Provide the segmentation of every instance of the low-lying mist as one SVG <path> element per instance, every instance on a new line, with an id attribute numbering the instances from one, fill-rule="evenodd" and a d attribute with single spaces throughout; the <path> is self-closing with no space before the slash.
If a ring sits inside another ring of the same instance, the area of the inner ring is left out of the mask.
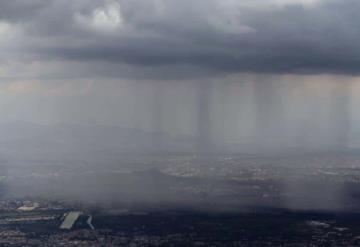
<path id="1" fill-rule="evenodd" d="M 357 85 L 354 81 L 322 76 L 305 77 L 279 76 L 238 77 L 223 81 L 214 79 L 207 81 L 154 82 L 108 83 L 102 88 L 91 84 L 89 92 L 52 99 L 52 104 L 41 105 L 39 113 L 34 110 L 40 101 L 51 100 L 38 94 L 30 95 L 27 102 L 17 102 L 17 114 L 13 115 L 3 109 L 5 118 L 0 125 L 1 194 L 6 197 L 30 197 L 74 201 L 85 203 L 107 205 L 149 205 L 224 210 L 237 210 L 252 207 L 282 207 L 294 209 L 333 210 L 357 209 L 357 193 L 354 181 L 349 174 L 357 171 L 359 137 L 356 123 L 360 120 L 355 110 L 359 102 L 356 101 Z"/>

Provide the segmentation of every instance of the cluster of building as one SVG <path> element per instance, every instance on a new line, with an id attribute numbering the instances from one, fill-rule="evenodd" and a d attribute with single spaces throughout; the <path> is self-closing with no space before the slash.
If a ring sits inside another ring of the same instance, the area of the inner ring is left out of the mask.
<path id="1" fill-rule="evenodd" d="M 57 201 L 45 200 L 41 199 L 41 202 L 37 201 L 38 200 L 10 199 L 3 199 L 1 200 L 0 201 L 0 211 L 3 212 L 9 212 L 13 211 L 24 212 L 30 212 L 35 210 L 38 211 L 61 210 L 63 210 L 69 207 L 69 205 L 68 204 Z"/>
<path id="2" fill-rule="evenodd" d="M 152 229 L 148 229 L 151 224 L 145 225 L 140 221 L 132 227 L 128 227 L 126 231 L 117 229 L 116 224 L 113 229 L 97 227 L 92 225 L 92 216 L 79 209 L 74 212 L 72 207 L 56 202 L 16 201 L 0 201 L 3 209 L 0 215 L 0 246 L 71 246 L 97 247 L 104 246 L 197 246 L 239 246 L 336 246 L 358 246 L 360 242 L 360 237 L 349 228 L 340 226 L 331 221 L 321 221 L 317 220 L 299 221 L 300 230 L 308 233 L 301 238 L 285 235 L 281 232 L 270 236 L 254 236 L 250 233 L 239 234 L 227 240 L 224 236 L 209 235 L 201 233 L 191 224 L 185 223 L 187 227 L 184 231 L 180 230 L 175 226 L 170 232 L 156 232 Z M 112 220 L 116 222 L 124 217 L 130 217 L 125 215 Z M 226 227 L 223 222 L 217 222 L 220 228 Z M 200 224 L 208 224 L 206 220 Z M 63 209 L 58 211 L 54 210 L 59 208 Z"/>

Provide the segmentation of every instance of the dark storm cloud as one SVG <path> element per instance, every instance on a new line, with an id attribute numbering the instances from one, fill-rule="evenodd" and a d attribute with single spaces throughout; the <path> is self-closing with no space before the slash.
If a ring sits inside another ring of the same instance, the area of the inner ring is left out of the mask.
<path id="1" fill-rule="evenodd" d="M 164 66 L 169 74 L 176 72 L 177 68 L 189 67 L 193 74 L 198 68 L 206 74 L 211 72 L 306 73 L 335 73 L 356 74 L 360 72 L 358 65 L 360 61 L 360 18 L 357 12 L 360 7 L 360 2 L 353 0 L 326 0 L 311 4 L 302 4 L 310 1 L 241 1 L 217 1 L 213 0 L 185 1 L 138 0 L 100 1 L 81 0 L 71 1 L 40 1 L 0 1 L 0 18 L 23 29 L 24 41 L 19 41 L 19 51 L 23 52 L 35 60 L 75 61 L 85 63 L 109 64 L 115 71 L 108 73 L 117 75 L 117 66 L 132 66 L 140 69 L 146 67 L 155 68 L 161 75 Z"/>
<path id="2" fill-rule="evenodd" d="M 38 14 L 43 8 L 47 6 L 50 2 L 43 0 L 34 0 L 30 1 L 18 0 L 10 0 L 12 1 L 4 0 L 0 0 L 0 20 L 6 20 L 14 22 L 27 21 L 33 17 L 33 16 Z"/>

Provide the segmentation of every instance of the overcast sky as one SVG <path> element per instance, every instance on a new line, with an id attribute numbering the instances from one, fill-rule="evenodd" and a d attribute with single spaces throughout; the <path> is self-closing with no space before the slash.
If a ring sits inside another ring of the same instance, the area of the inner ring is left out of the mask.
<path id="1" fill-rule="evenodd" d="M 201 0 L 194 1 L 156 0 L 66 0 L 62 1 L 46 0 L 25 1 L 21 0 L 0 0 L 0 19 L 1 75 L 3 79 L 35 78 L 40 79 L 104 77 L 129 78 L 154 76 L 164 78 L 168 76 L 180 77 L 208 76 L 217 73 L 251 72 L 256 73 L 335 73 L 358 74 L 359 46 L 360 33 L 358 11 L 360 2 L 353 0 Z"/>
<path id="2" fill-rule="evenodd" d="M 180 116 L 182 123 L 175 126 L 178 132 L 187 133 L 193 124 L 190 120 L 197 112 L 191 106 L 197 100 L 192 85 L 200 81 L 233 86 L 217 90 L 217 94 L 245 91 L 242 97 L 250 102 L 253 89 L 247 83 L 259 81 L 279 81 L 283 83 L 298 83 L 284 93 L 286 99 L 295 94 L 301 100 L 305 91 L 314 96 L 313 103 L 318 106 L 319 91 L 330 92 L 325 82 L 334 84 L 351 82 L 354 94 L 360 71 L 360 14 L 360 1 L 354 0 L 155 0 L 0 0 L 0 112 L 2 121 L 24 120 L 44 123 L 65 122 L 99 123 L 152 128 L 157 120 L 152 118 L 154 101 L 160 88 L 163 95 L 162 103 L 169 120 Z M 237 117 L 232 122 L 246 124 L 246 117 Z M 241 91 L 235 84 L 239 82 L 245 83 Z M 238 109 L 238 103 L 230 102 L 232 109 Z M 250 116 L 249 107 L 243 107 L 245 112 Z M 220 95 L 213 103 L 222 101 Z M 329 103 L 320 96 L 320 102 Z M 297 103 L 293 109 L 300 109 Z M 163 103 L 172 101 L 170 106 Z"/>

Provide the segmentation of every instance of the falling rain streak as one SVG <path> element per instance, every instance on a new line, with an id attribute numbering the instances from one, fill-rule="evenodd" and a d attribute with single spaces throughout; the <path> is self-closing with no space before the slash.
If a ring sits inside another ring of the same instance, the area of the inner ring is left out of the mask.
<path id="1" fill-rule="evenodd" d="M 144 97 L 149 99 L 137 107 L 138 122 L 153 122 L 145 130 L 153 133 L 153 144 L 160 150 L 171 149 L 170 142 L 187 139 L 189 146 L 173 145 L 180 148 L 171 151 L 190 150 L 200 152 L 265 152 L 335 150 L 345 150 L 351 146 L 352 140 L 352 121 L 359 117 L 353 112 L 352 91 L 353 82 L 349 81 L 338 82 L 334 80 L 327 81 L 323 79 L 317 85 L 307 82 L 288 82 L 284 79 L 278 81 L 272 77 L 262 77 L 258 79 L 240 79 L 238 83 L 233 81 L 218 83 L 214 80 L 200 80 L 194 83 L 184 82 L 176 82 L 176 86 L 160 82 L 141 84 L 137 87 L 145 87 L 152 90 L 144 90 Z M 142 113 L 147 109 L 151 109 L 151 115 Z M 138 126 L 135 122 L 129 125 Z M 123 103 L 123 108 L 129 104 Z M 133 96 L 138 97 L 139 93 Z"/>

